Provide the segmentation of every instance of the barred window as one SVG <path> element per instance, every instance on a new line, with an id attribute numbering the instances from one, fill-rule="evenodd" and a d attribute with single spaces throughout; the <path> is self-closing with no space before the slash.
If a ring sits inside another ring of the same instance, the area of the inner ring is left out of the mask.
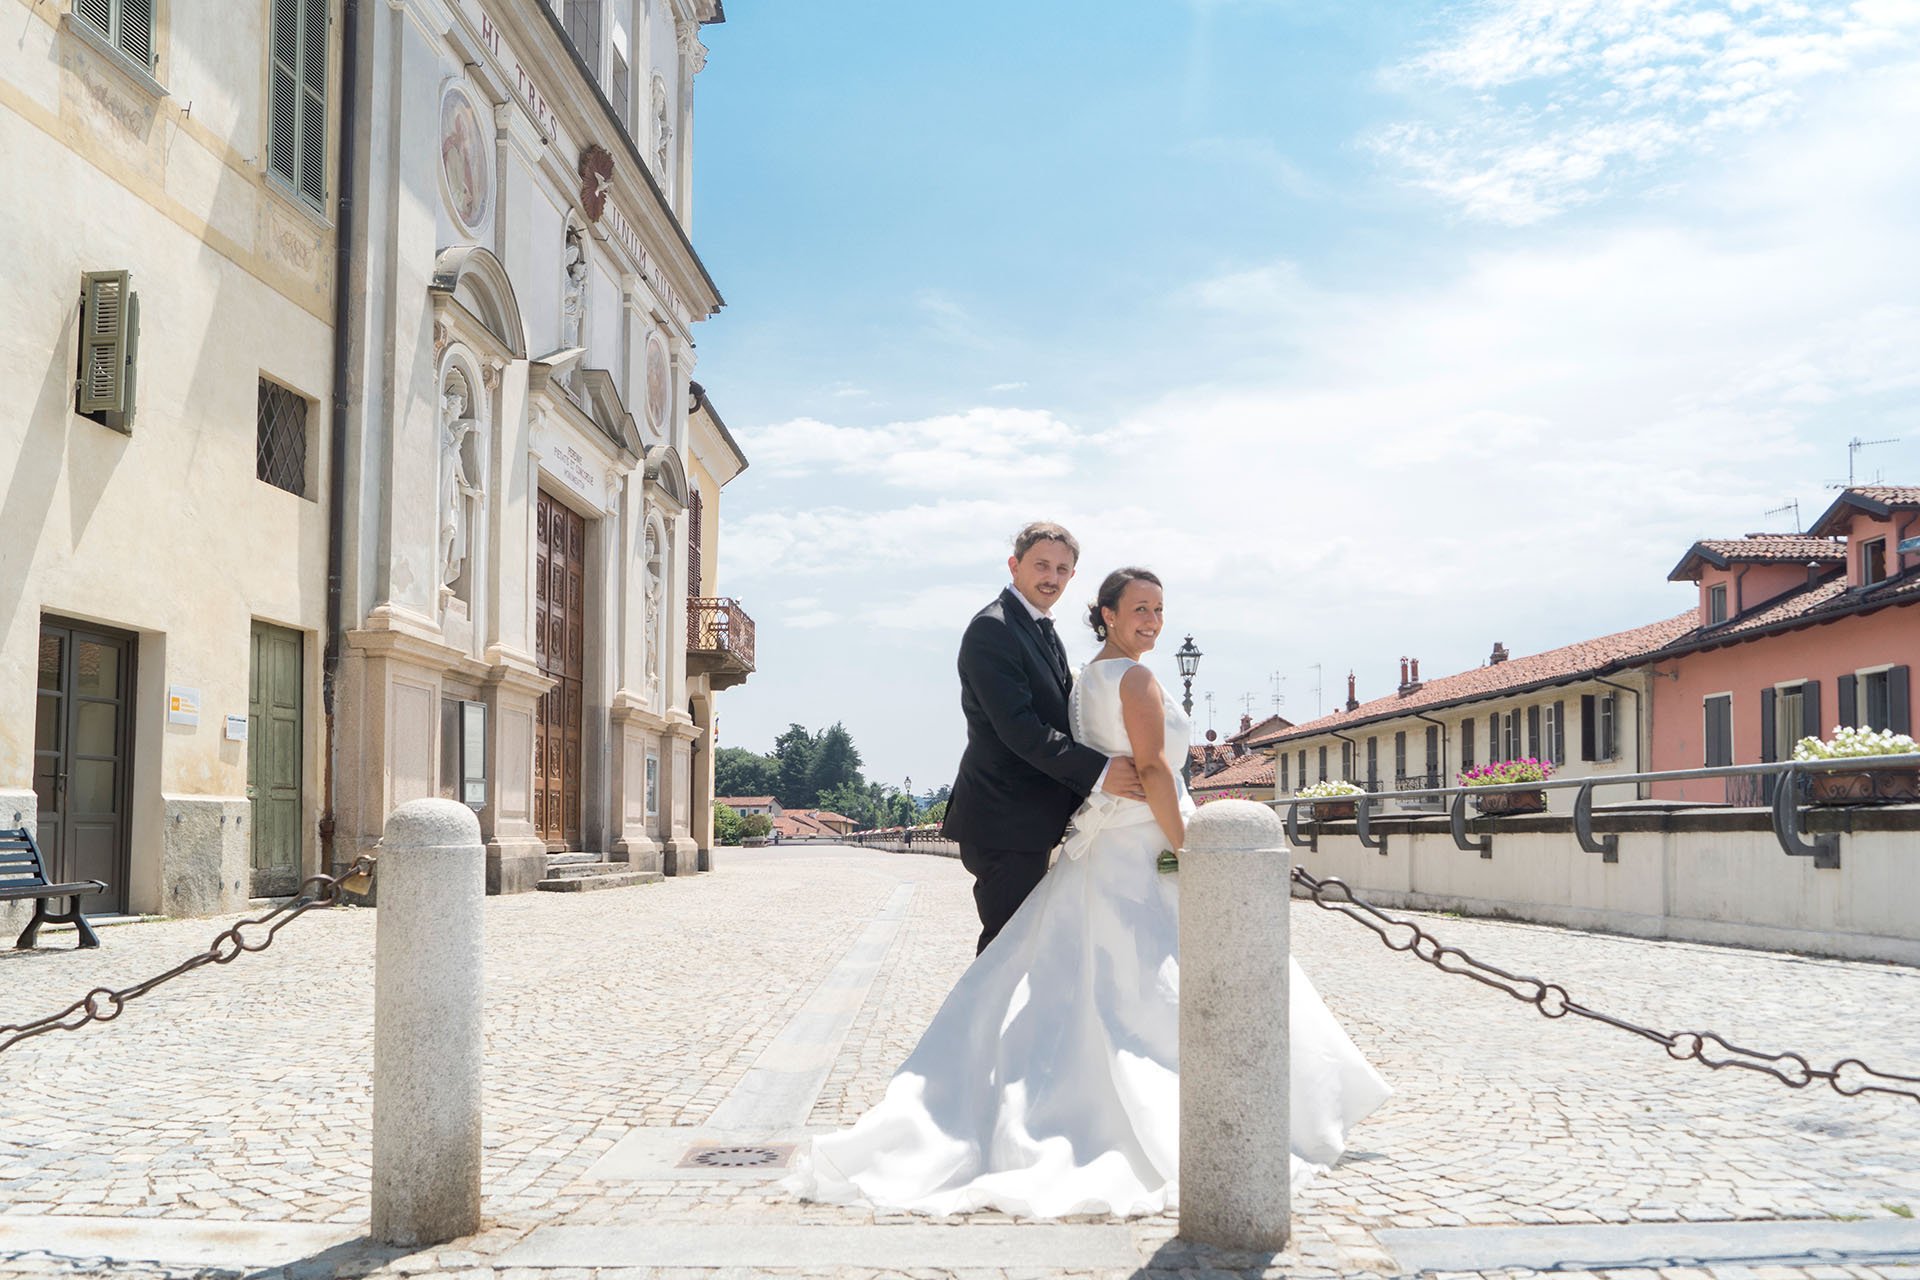
<path id="1" fill-rule="evenodd" d="M 297 394 L 263 378 L 258 383 L 256 473 L 258 479 L 303 497 L 307 495 L 308 401 Z"/>

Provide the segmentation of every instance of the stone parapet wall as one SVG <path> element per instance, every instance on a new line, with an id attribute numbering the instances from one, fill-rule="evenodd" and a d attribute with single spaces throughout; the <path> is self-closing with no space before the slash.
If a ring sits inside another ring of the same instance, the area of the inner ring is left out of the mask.
<path id="1" fill-rule="evenodd" d="M 1337 877 L 1375 905 L 1513 919 L 1627 934 L 1920 965 L 1920 806 L 1810 811 L 1807 827 L 1840 834 L 1840 867 L 1826 870 L 1782 851 L 1765 812 L 1743 808 L 1670 811 L 1637 807 L 1595 811 L 1594 832 L 1619 836 L 1618 861 L 1581 850 L 1569 819 L 1553 815 L 1473 821 L 1475 833 L 1492 833 L 1491 857 L 1456 847 L 1445 818 L 1381 818 L 1371 823 L 1371 833 L 1387 837 L 1384 851 L 1361 846 L 1352 822 L 1328 823 L 1319 829 L 1317 850 L 1299 846 L 1291 856 L 1316 877 Z"/>

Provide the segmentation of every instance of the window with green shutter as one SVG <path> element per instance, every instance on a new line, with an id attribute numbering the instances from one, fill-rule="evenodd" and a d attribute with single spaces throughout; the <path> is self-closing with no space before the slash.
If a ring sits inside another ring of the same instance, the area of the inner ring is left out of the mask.
<path id="1" fill-rule="evenodd" d="M 139 324 L 138 296 L 130 289 L 130 271 L 120 270 L 82 273 L 80 344 L 76 382 L 75 411 L 115 430 L 130 431 L 135 407 L 135 379 Z"/>
<path id="2" fill-rule="evenodd" d="M 268 147 L 269 169 L 316 209 L 323 206 L 326 194 L 326 103 L 328 0 L 272 0 L 269 40 L 270 84 L 270 111 Z"/>
<path id="3" fill-rule="evenodd" d="M 151 70 L 155 64 L 153 41 L 154 0 L 72 0 L 71 12 L 99 32 L 113 47 L 145 69 Z"/>

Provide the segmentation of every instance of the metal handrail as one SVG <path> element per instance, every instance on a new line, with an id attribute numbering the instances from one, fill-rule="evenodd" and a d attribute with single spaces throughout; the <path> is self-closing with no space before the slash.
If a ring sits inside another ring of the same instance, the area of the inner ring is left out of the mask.
<path id="1" fill-rule="evenodd" d="M 1347 798 L 1356 803 L 1356 825 L 1364 845 L 1385 852 L 1384 837 L 1374 837 L 1369 829 L 1375 804 L 1412 798 L 1432 798 L 1450 802 L 1450 823 L 1456 846 L 1491 858 L 1491 833 L 1471 838 L 1466 829 L 1465 802 L 1469 796 L 1566 790 L 1578 791 L 1573 817 L 1575 833 L 1585 851 L 1602 854 L 1607 862 L 1617 861 L 1618 835 L 1596 837 L 1592 830 L 1592 794 L 1597 787 L 1750 776 L 1780 777 L 1771 806 L 1775 835 L 1788 855 L 1812 857 L 1817 868 L 1838 868 L 1838 835 L 1828 832 L 1805 836 L 1796 782 L 1802 775 L 1888 768 L 1920 768 L 1920 753 L 1905 754 L 1715 766 L 1691 769 L 1591 775 L 1579 778 L 1553 778 L 1532 782 L 1364 792 Z M 1277 798 L 1270 804 L 1277 809 L 1284 805 L 1288 841 L 1316 850 L 1321 819 L 1311 818 L 1315 830 L 1309 836 L 1300 833 L 1298 808 L 1313 798 Z"/>

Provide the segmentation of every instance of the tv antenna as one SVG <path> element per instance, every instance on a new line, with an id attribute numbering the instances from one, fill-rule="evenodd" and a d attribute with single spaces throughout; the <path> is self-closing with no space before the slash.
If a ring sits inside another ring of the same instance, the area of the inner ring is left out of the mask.
<path id="1" fill-rule="evenodd" d="M 1251 717 L 1253 707 L 1256 701 L 1256 695 L 1250 692 L 1244 694 L 1240 697 L 1239 701 L 1242 706 L 1244 715 Z"/>
<path id="2" fill-rule="evenodd" d="M 1210 732 L 1214 729 L 1214 711 L 1215 695 L 1211 690 L 1202 695 L 1207 706 L 1208 728 Z"/>
<path id="3" fill-rule="evenodd" d="M 1803 531 L 1798 500 L 1795 498 L 1780 506 L 1770 509 L 1762 514 L 1769 516 L 1791 512 L 1793 517 L 1793 532 L 1797 535 Z"/>
<path id="4" fill-rule="evenodd" d="M 1845 486 L 1835 483 L 1827 485 L 1828 489 L 1852 488 L 1856 482 L 1856 462 L 1859 452 L 1865 448 L 1901 442 L 1902 438 L 1896 437 L 1866 440 L 1856 436 L 1847 442 L 1848 456 L 1848 474 Z"/>
<path id="5" fill-rule="evenodd" d="M 1274 713 L 1277 714 L 1286 701 L 1283 689 L 1287 677 L 1277 671 L 1270 674 L 1271 702 Z"/>
<path id="6" fill-rule="evenodd" d="M 1313 689 L 1316 705 L 1316 719 L 1323 714 L 1322 701 L 1323 694 L 1322 673 L 1322 664 L 1316 663 L 1309 668 L 1315 673 L 1315 682 Z"/>

